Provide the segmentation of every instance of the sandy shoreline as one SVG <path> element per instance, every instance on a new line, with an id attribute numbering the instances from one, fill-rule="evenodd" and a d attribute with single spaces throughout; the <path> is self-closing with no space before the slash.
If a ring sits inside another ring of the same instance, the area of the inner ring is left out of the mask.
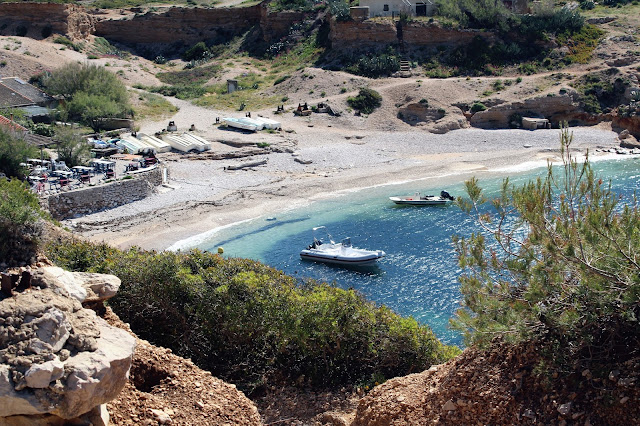
<path id="1" fill-rule="evenodd" d="M 351 128 L 337 128 L 329 118 L 317 119 L 312 123 L 290 116 L 278 116 L 285 130 L 277 133 L 244 134 L 222 130 L 210 125 L 217 113 L 184 104 L 178 114 L 191 118 L 190 122 L 178 121 L 186 127 L 193 123 L 203 136 L 212 142 L 212 153 L 239 151 L 260 142 L 270 145 L 261 152 L 246 158 L 221 160 L 189 158 L 173 153 L 158 156 L 170 172 L 169 187 L 160 187 L 156 194 L 140 201 L 64 222 L 77 234 L 123 248 L 137 246 L 146 249 L 163 250 L 179 242 L 219 227 L 258 217 L 275 215 L 284 210 L 307 204 L 316 199 L 334 196 L 339 191 L 360 189 L 375 186 L 429 179 L 429 186 L 437 186 L 466 179 L 473 175 L 487 175 L 499 169 L 508 170 L 545 164 L 547 159 L 558 160 L 559 130 L 539 130 L 535 131 L 462 129 L 439 135 L 422 131 L 364 131 Z M 605 128 L 573 128 L 575 150 L 616 147 L 619 143 L 616 133 Z M 234 171 L 224 170 L 228 166 L 266 159 L 266 165 Z M 149 134 L 161 129 L 164 122 L 144 123 L 141 130 Z"/>

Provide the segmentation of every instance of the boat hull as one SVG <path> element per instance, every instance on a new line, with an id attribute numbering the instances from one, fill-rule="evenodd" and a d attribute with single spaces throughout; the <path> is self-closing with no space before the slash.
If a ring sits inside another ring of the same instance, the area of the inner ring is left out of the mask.
<path id="1" fill-rule="evenodd" d="M 375 264 L 378 260 L 384 256 L 384 252 L 380 253 L 373 253 L 368 256 L 364 256 L 357 258 L 346 257 L 338 255 L 334 255 L 315 252 L 311 250 L 303 250 L 300 254 L 301 259 L 306 260 L 345 266 L 349 265 L 354 266 L 363 266 Z"/>
<path id="2" fill-rule="evenodd" d="M 390 197 L 391 201 L 398 205 L 428 206 L 432 206 L 445 205 L 450 202 L 450 200 L 437 198 L 429 199 L 416 198 L 406 197 Z"/>

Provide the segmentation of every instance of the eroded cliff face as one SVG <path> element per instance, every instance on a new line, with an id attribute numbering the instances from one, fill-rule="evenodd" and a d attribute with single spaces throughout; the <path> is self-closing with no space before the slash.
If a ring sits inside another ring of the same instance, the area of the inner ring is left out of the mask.
<path id="1" fill-rule="evenodd" d="M 72 39 L 81 39 L 91 35 L 103 37 L 109 40 L 132 46 L 147 45 L 171 45 L 190 46 L 200 41 L 213 42 L 223 42 L 243 33 L 254 27 L 260 28 L 263 40 L 269 42 L 276 40 L 287 33 L 293 24 L 306 18 L 303 12 L 290 12 L 270 13 L 266 5 L 260 4 L 247 7 L 225 8 L 204 8 L 162 7 L 144 13 L 138 8 L 124 9 L 118 14 L 96 10 L 90 11 L 81 6 L 75 5 L 24 2 L 24 3 L 0 3 L 0 35 L 23 35 L 33 38 L 40 39 L 51 33 L 63 34 Z"/>
<path id="2" fill-rule="evenodd" d="M 402 42 L 414 46 L 434 47 L 442 45 L 457 46 L 469 43 L 474 37 L 479 36 L 490 42 L 494 37 L 493 33 L 474 30 L 462 30 L 446 29 L 434 23 L 419 21 L 404 23 L 397 23 L 389 20 L 379 21 L 373 20 L 340 22 L 332 20 L 331 24 L 330 39 L 334 48 L 351 47 L 362 45 L 371 45 L 390 44 Z"/>
<path id="3" fill-rule="evenodd" d="M 613 126 L 619 128 L 628 130 L 630 134 L 636 138 L 640 139 L 640 116 L 636 115 L 627 117 L 618 116 L 616 115 L 612 117 L 612 122 Z"/>
<path id="4" fill-rule="evenodd" d="M 118 19 L 101 19 L 96 22 L 95 35 L 128 45 L 160 43 L 167 44 L 178 43 L 186 45 L 191 45 L 200 41 L 228 39 L 245 31 L 260 22 L 261 16 L 261 5 L 237 8 L 189 8 L 173 7 L 157 12 L 150 12 L 128 16 Z"/>
<path id="5" fill-rule="evenodd" d="M 82 38 L 94 32 L 96 18 L 88 14 L 82 6 L 67 4 L 39 3 L 22 2 L 18 3 L 0 3 L 0 35 L 25 35 L 29 37 L 39 39 L 45 37 L 50 30 L 54 33 L 65 34 L 72 38 Z"/>

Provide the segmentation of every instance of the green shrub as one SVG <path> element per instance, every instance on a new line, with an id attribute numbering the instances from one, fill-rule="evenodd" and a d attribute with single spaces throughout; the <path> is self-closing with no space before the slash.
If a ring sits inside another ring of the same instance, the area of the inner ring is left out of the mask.
<path id="1" fill-rule="evenodd" d="M 533 341 L 556 372 L 580 372 L 589 367 L 594 375 L 607 376 L 612 368 L 605 365 L 619 363 L 637 355 L 640 333 L 638 296 L 640 292 L 640 266 L 635 261 L 640 255 L 640 207 L 636 198 L 626 205 L 621 204 L 619 196 L 610 190 L 610 185 L 597 178 L 589 162 L 578 163 L 571 154 L 572 137 L 566 128 L 561 133 L 561 150 L 564 166 L 556 173 L 550 165 L 546 176 L 516 188 L 505 179 L 500 195 L 494 200 L 485 200 L 475 178 L 465 183 L 469 200 L 460 200 L 459 205 L 475 218 L 486 232 L 454 240 L 464 274 L 460 279 L 464 306 L 458 313 L 453 325 L 464 332 L 468 343 L 487 343 L 496 337 L 511 342 Z"/>
<path id="2" fill-rule="evenodd" d="M 0 172 L 10 178 L 24 179 L 27 174 L 27 170 L 19 164 L 26 162 L 26 158 L 36 157 L 38 154 L 37 150 L 26 142 L 23 138 L 18 137 L 18 135 L 7 131 L 0 126 Z"/>
<path id="3" fill-rule="evenodd" d="M 279 76 L 274 82 L 274 85 L 277 85 L 285 81 L 291 77 L 290 75 Z"/>
<path id="4" fill-rule="evenodd" d="M 349 21 L 351 20 L 350 9 L 350 2 L 343 0 L 329 0 L 329 9 L 332 15 L 337 21 L 342 22 Z"/>
<path id="5" fill-rule="evenodd" d="M 349 97 L 347 100 L 348 105 L 352 108 L 365 114 L 370 114 L 377 108 L 381 105 L 382 97 L 379 93 L 372 89 L 368 88 L 361 88 L 358 95 L 355 97 Z"/>
<path id="6" fill-rule="evenodd" d="M 184 86 L 186 85 L 170 86 L 164 85 L 159 87 L 152 87 L 148 88 L 151 92 L 160 94 L 164 96 L 171 96 L 175 97 L 179 99 L 191 99 L 198 98 L 204 95 L 208 91 L 204 87 L 197 85 L 192 85 Z"/>
<path id="7" fill-rule="evenodd" d="M 198 42 L 190 48 L 186 50 L 182 56 L 185 61 L 196 61 L 209 58 L 208 57 L 210 53 L 209 49 L 204 42 Z"/>
<path id="8" fill-rule="evenodd" d="M 313 7 L 313 2 L 309 0 L 275 0 L 268 5 L 270 9 L 275 12 L 288 10 L 299 11 L 310 11 Z"/>
<path id="9" fill-rule="evenodd" d="M 71 40 L 64 36 L 59 36 L 55 38 L 53 42 L 59 44 L 61 44 L 70 48 L 76 51 L 80 51 L 81 50 L 79 45 L 77 45 L 71 41 Z"/>
<path id="10" fill-rule="evenodd" d="M 487 108 L 483 103 L 479 102 L 474 102 L 470 109 L 470 111 L 473 113 L 486 110 Z"/>
<path id="11" fill-rule="evenodd" d="M 41 220 L 46 216 L 40 208 L 37 196 L 21 181 L 17 179 L 9 180 L 5 178 L 0 178 L 0 263 L 4 263 L 10 266 L 17 266 L 25 264 L 31 264 L 35 259 L 39 243 L 38 239 L 42 232 L 42 225 Z"/>
<path id="12" fill-rule="evenodd" d="M 184 70 L 158 73 L 157 78 L 161 81 L 166 84 L 177 86 L 199 85 L 204 84 L 212 78 L 219 74 L 222 69 L 221 65 L 207 65 L 209 66 L 196 67 Z"/>
<path id="13" fill-rule="evenodd" d="M 384 76 L 388 76 L 394 72 L 399 71 L 400 67 L 399 62 L 396 56 L 387 53 L 379 54 L 378 55 L 374 54 L 363 55 L 354 60 L 352 65 L 347 66 L 346 70 L 351 73 L 368 77 L 373 78 Z"/>
<path id="14" fill-rule="evenodd" d="M 123 281 L 119 292 L 109 303 L 122 320 L 128 323 L 139 336 L 165 347 L 209 370 L 216 376 L 237 384 L 245 391 L 250 391 L 277 377 L 324 387 L 370 381 L 372 377 L 386 378 L 422 370 L 432 364 L 442 362 L 458 352 L 456 348 L 444 346 L 434 336 L 431 330 L 412 319 L 402 318 L 387 309 L 368 302 L 355 290 L 343 290 L 327 284 L 310 283 L 300 284 L 293 278 L 252 260 L 235 258 L 224 259 L 220 256 L 195 250 L 185 253 L 161 252 L 146 252 L 135 248 L 122 252 L 108 246 L 77 241 L 72 243 L 54 243 L 47 248 L 48 254 L 55 263 L 66 268 L 115 274 Z"/>

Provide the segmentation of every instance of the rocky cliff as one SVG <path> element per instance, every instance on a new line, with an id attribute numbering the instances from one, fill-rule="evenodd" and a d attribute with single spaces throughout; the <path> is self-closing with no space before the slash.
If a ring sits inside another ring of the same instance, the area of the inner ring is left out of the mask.
<path id="1" fill-rule="evenodd" d="M 230 8 L 190 8 L 174 7 L 130 15 L 126 15 L 118 19 L 110 18 L 97 20 L 94 34 L 110 40 L 129 45 L 148 44 L 170 44 L 177 43 L 187 46 L 200 41 L 226 40 L 242 33 L 261 21 L 261 5 L 248 7 Z"/>
<path id="2" fill-rule="evenodd" d="M 81 38 L 95 31 L 96 18 L 86 13 L 85 9 L 81 6 L 70 4 L 18 2 L 14 3 L 0 3 L 0 35 L 24 35 L 38 39 L 45 37 L 50 32 L 65 34 L 72 38 Z"/>
<path id="3" fill-rule="evenodd" d="M 435 47 L 443 45 L 452 46 L 462 45 L 470 42 L 474 37 L 479 36 L 489 41 L 493 40 L 494 36 L 492 33 L 474 30 L 464 30 L 446 29 L 436 24 L 422 21 L 414 21 L 406 23 L 395 22 L 391 20 L 381 20 L 347 21 L 343 22 L 332 20 L 329 38 L 334 48 L 350 48 L 363 45 L 376 46 L 403 42 L 409 45 L 419 47 Z"/>
<path id="4" fill-rule="evenodd" d="M 85 38 L 90 35 L 100 36 L 112 41 L 135 47 L 150 47 L 162 45 L 171 45 L 179 48 L 192 45 L 200 41 L 211 43 L 224 42 L 255 27 L 261 30 L 264 41 L 269 42 L 276 40 L 288 32 L 293 23 L 303 20 L 306 15 L 300 12 L 289 12 L 271 13 L 265 4 L 244 7 L 226 8 L 206 8 L 160 7 L 144 12 L 140 8 L 124 9 L 118 14 L 94 10 L 90 11 L 78 5 L 21 2 L 23 3 L 0 3 L 0 35 L 24 35 L 34 38 L 41 38 L 51 32 L 66 35 L 73 39 Z"/>

